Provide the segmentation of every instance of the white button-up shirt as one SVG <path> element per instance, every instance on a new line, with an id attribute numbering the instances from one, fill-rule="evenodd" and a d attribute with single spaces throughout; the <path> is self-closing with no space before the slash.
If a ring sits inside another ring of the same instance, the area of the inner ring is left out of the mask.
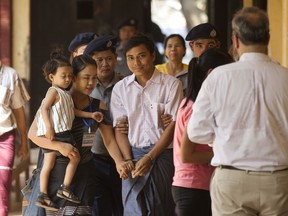
<path id="1" fill-rule="evenodd" d="M 151 79 L 147 82 L 145 87 L 140 86 L 135 79 L 134 74 L 125 78 L 117 83 L 113 88 L 111 100 L 111 110 L 113 118 L 113 124 L 116 125 L 117 119 L 124 116 L 128 117 L 129 129 L 128 138 L 132 147 L 142 147 L 149 146 L 156 143 L 159 139 L 164 130 L 164 128 L 160 116 L 163 114 L 171 114 L 174 122 L 176 119 L 177 110 L 182 98 L 182 86 L 179 80 L 169 75 L 164 74 L 155 69 Z"/>
<path id="2" fill-rule="evenodd" d="M 3 65 L 2 66 L 0 61 L 0 135 L 1 135 L 12 130 L 17 127 L 12 110 L 20 108 L 31 98 L 28 94 L 22 81 L 17 73 L 13 68 Z"/>
<path id="3" fill-rule="evenodd" d="M 247 170 L 264 171 L 268 171 L 282 169 L 288 167 L 288 70 L 272 60 L 266 55 L 259 53 L 244 53 L 238 62 L 216 68 L 207 78 L 204 82 L 196 100 L 191 118 L 188 124 L 188 135 L 190 140 L 197 143 L 213 143 L 214 156 L 211 163 L 215 166 L 224 165 L 228 165 Z"/>

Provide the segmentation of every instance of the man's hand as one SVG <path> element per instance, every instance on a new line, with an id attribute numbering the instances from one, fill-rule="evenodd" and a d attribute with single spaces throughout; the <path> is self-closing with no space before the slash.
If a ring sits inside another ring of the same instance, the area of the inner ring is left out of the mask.
<path id="1" fill-rule="evenodd" d="M 121 132 L 123 134 L 128 134 L 129 128 L 128 121 L 127 117 L 121 117 L 117 119 L 116 127 L 115 127 L 117 131 Z"/>
<path id="2" fill-rule="evenodd" d="M 165 130 L 172 121 L 172 115 L 168 114 L 163 114 L 162 116 L 161 114 L 161 119 L 164 126 L 164 128 Z"/>
<path id="3" fill-rule="evenodd" d="M 17 157 L 20 157 L 20 160 L 23 161 L 27 160 L 29 155 L 28 149 L 27 140 L 23 142 L 24 141 L 22 141 L 18 148 L 16 152 Z"/>
<path id="4" fill-rule="evenodd" d="M 131 172 L 132 176 L 132 178 L 134 178 L 140 176 L 145 176 L 151 167 L 153 163 L 150 157 L 146 155 L 145 155 L 138 161 L 137 162 L 135 166 L 135 169 Z"/>
<path id="5" fill-rule="evenodd" d="M 116 167 L 119 174 L 120 178 L 125 179 L 127 179 L 129 175 L 130 172 L 134 169 L 134 165 L 132 161 L 133 160 L 128 160 L 130 161 L 122 161 L 118 163 L 116 163 Z"/>

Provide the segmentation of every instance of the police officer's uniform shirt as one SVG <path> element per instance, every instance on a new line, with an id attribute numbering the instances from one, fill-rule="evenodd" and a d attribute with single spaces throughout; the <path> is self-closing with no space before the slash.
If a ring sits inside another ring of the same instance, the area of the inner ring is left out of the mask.
<path id="1" fill-rule="evenodd" d="M 116 74 L 115 74 L 113 79 L 106 88 L 105 88 L 99 80 L 95 88 L 91 94 L 90 96 L 99 100 L 105 103 L 107 107 L 108 110 L 110 110 L 110 102 L 111 98 L 112 90 L 114 86 L 120 79 L 118 75 Z M 99 130 L 97 130 L 96 133 L 91 150 L 94 154 L 99 154 L 109 156 L 109 154 L 104 144 L 101 134 Z"/>

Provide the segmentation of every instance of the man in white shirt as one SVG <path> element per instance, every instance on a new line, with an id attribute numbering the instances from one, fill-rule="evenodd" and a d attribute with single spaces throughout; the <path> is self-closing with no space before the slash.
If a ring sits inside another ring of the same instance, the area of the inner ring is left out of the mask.
<path id="1" fill-rule="evenodd" d="M 171 190 L 172 178 L 174 173 L 172 145 L 172 142 L 177 110 L 182 97 L 182 86 L 180 81 L 172 76 L 161 73 L 155 68 L 153 63 L 155 58 L 155 46 L 152 40 L 144 35 L 136 35 L 129 40 L 124 48 L 124 53 L 126 57 L 128 66 L 133 74 L 116 83 L 113 89 L 111 99 L 111 108 L 114 124 L 116 127 L 117 119 L 125 117 L 128 119 L 129 129 L 128 136 L 115 130 L 116 139 L 125 160 L 131 160 L 135 161 L 135 168 L 131 172 L 131 176 L 122 182 L 122 194 L 124 209 L 124 215 L 128 216 L 141 215 L 174 215 L 174 211 L 175 205 L 172 198 Z M 165 129 L 160 116 L 166 113 L 171 114 L 173 121 Z"/>
<path id="2" fill-rule="evenodd" d="M 217 167 L 211 183 L 212 210 L 213 216 L 274 215 L 288 215 L 288 89 L 288 70 L 269 58 L 267 54 L 267 47 L 270 39 L 269 28 L 269 21 L 266 13 L 255 6 L 243 9 L 236 13 L 232 21 L 233 32 L 232 36 L 233 44 L 240 58 L 238 62 L 216 68 L 205 80 L 199 93 L 193 108 L 193 113 L 187 127 L 188 138 L 194 143 L 212 143 L 214 152 L 211 164 Z M 189 150 L 183 158 L 189 155 Z"/>
<path id="3" fill-rule="evenodd" d="M 9 205 L 9 196 L 11 185 L 12 170 L 13 166 L 15 152 L 17 156 L 21 158 L 21 160 L 28 160 L 28 149 L 26 121 L 25 114 L 24 105 L 30 98 L 22 81 L 18 74 L 13 68 L 3 65 L 0 60 L 0 131 L 0 199 L 0 215 L 8 215 Z M 20 141 L 19 145 L 15 151 L 15 143 L 16 135 L 15 131 L 17 128 L 20 136 Z"/>

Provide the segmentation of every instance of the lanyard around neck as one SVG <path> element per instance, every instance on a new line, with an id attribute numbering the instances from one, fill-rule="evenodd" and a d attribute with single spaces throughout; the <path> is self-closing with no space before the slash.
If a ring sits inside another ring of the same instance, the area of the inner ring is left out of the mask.
<path id="1" fill-rule="evenodd" d="M 91 133 L 91 127 L 93 123 L 93 121 L 90 117 L 89 121 L 86 121 L 83 117 L 82 119 L 83 123 L 88 127 L 88 133 Z M 90 100 L 90 96 L 89 98 L 89 112 L 92 112 L 92 102 Z"/>

